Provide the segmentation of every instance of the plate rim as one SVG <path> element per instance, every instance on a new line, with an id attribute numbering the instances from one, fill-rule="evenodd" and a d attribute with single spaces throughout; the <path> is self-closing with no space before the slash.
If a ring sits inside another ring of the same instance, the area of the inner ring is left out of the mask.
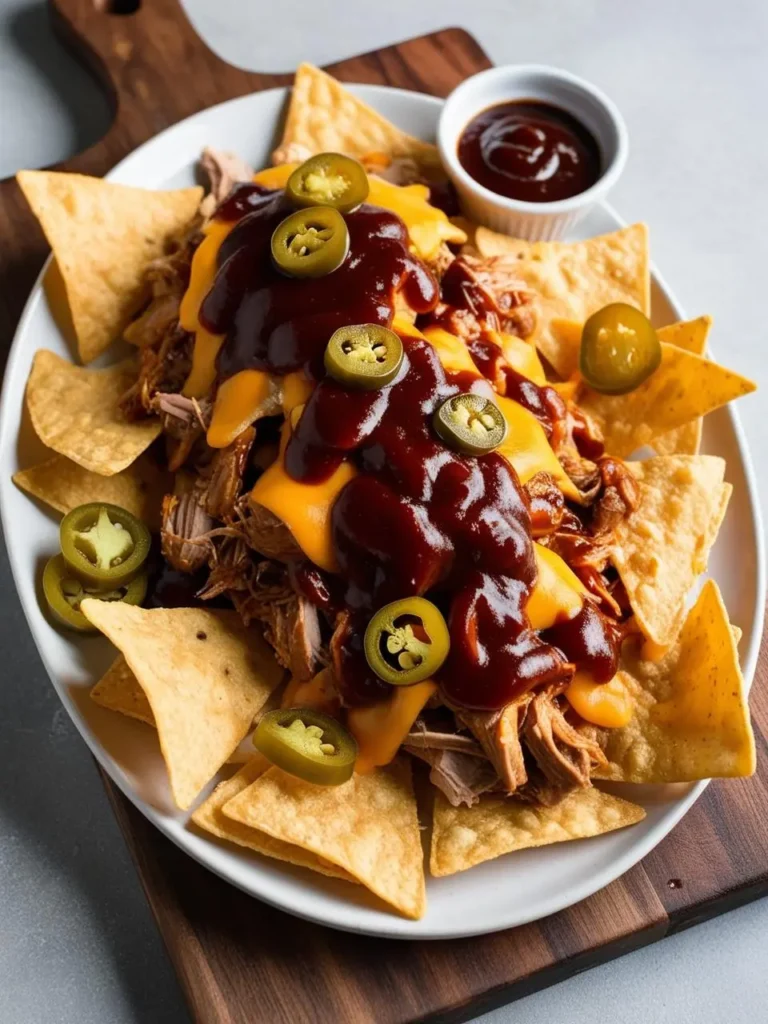
<path id="1" fill-rule="evenodd" d="M 562 894 L 540 902 L 529 914 L 506 914 L 507 919 L 490 928 L 470 926 L 432 931 L 413 931 L 419 924 L 391 914 L 376 914 L 383 921 L 374 925 L 354 921 L 361 909 L 351 903 L 343 922 L 269 895 L 269 879 L 260 880 L 261 886 L 249 888 L 202 854 L 195 845 L 181 839 L 195 834 L 183 829 L 178 836 L 171 827 L 180 821 L 143 800 L 134 790 L 131 781 L 98 740 L 61 701 L 72 722 L 101 769 L 138 811 L 189 857 L 246 894 L 297 917 L 343 931 L 395 939 L 439 940 L 489 934 L 526 924 L 574 905 L 610 884 L 643 859 L 677 825 L 705 790 L 710 779 L 693 784 L 688 792 L 669 805 L 668 820 L 656 826 L 595 875 L 587 874 L 580 884 L 571 884 L 564 900 Z M 725 409 L 740 456 L 755 536 L 756 572 L 756 602 L 752 623 L 751 643 L 744 659 L 743 672 L 747 691 L 752 685 L 760 647 L 766 599 L 765 538 L 756 478 L 751 452 L 737 411 L 731 404 Z M 23 348 L 20 343 L 39 301 L 44 301 L 42 281 L 51 260 L 50 254 L 31 288 L 12 338 L 0 398 L 0 444 L 17 442 L 19 422 L 14 432 L 9 401 L 15 374 L 10 372 Z M 9 543 L 10 518 L 5 498 L 8 480 L 0 488 L 0 523 L 6 542 L 10 572 L 29 631 L 52 686 L 59 697 L 58 675 L 43 650 L 32 623 L 18 583 L 16 560 Z M 276 87 L 224 101 L 173 124 L 131 151 L 103 177 L 118 181 L 126 165 L 165 135 L 200 117 L 248 100 L 257 95 L 287 95 L 290 87 Z M 438 110 L 444 101 L 431 95 L 393 87 L 360 83 L 343 83 L 353 92 L 374 100 L 376 95 L 399 95 L 407 101 L 426 102 Z M 680 319 L 685 319 L 686 313 L 654 263 L 650 263 L 651 278 Z M 619 228 L 626 223 L 610 204 L 599 204 Z M 203 849 L 218 845 L 213 838 L 202 837 Z"/>

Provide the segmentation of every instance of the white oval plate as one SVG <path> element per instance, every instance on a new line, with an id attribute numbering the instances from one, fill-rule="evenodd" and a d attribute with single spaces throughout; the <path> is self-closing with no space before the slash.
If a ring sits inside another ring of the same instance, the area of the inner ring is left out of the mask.
<path id="1" fill-rule="evenodd" d="M 648 853 L 677 824 L 707 784 L 616 788 L 617 792 L 645 805 L 648 817 L 636 826 L 603 836 L 512 854 L 453 877 L 428 881 L 428 913 L 418 922 L 406 921 L 387 911 L 362 889 L 285 865 L 220 842 L 187 827 L 187 815 L 174 808 L 155 736 L 148 727 L 95 706 L 87 693 L 115 656 L 112 648 L 102 637 L 75 641 L 51 627 L 40 609 L 41 564 L 57 549 L 58 519 L 14 487 L 10 475 L 45 455 L 24 411 L 24 389 L 34 351 L 44 346 L 68 357 L 67 346 L 53 322 L 38 280 L 21 319 L 6 370 L 0 413 L 0 509 L 18 593 L 42 660 L 65 708 L 101 766 L 142 813 L 190 856 L 246 892 L 301 917 L 343 929 L 384 936 L 415 938 L 449 938 L 491 932 L 539 919 L 583 899 L 614 880 Z M 755 484 L 746 445 L 735 413 L 723 409 L 706 419 L 703 449 L 727 459 L 726 477 L 735 487 L 729 510 L 709 566 L 719 583 L 732 618 L 744 631 L 740 647 L 745 677 L 751 682 L 758 652 L 765 599 L 761 529 Z M 140 147 L 107 175 L 110 180 L 154 189 L 192 185 L 196 159 L 206 143 L 238 152 L 256 167 L 267 165 L 286 92 L 281 88 L 230 101 L 187 119 Z M 408 132 L 433 140 L 441 102 L 431 97 L 382 87 L 360 86 L 352 90 Z M 660 325 L 684 318 L 683 312 L 658 275 L 653 278 L 654 319 Z M 614 231 L 623 222 L 605 205 L 582 223 L 579 238 Z"/>

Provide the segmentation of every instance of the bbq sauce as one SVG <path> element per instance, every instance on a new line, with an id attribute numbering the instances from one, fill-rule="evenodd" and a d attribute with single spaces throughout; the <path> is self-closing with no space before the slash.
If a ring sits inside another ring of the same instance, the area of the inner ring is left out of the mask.
<path id="1" fill-rule="evenodd" d="M 337 328 L 364 322 L 389 326 L 394 316 L 395 293 L 399 291 L 414 311 L 428 312 L 438 300 L 438 284 L 429 269 L 410 253 L 407 228 L 396 214 L 368 204 L 345 216 L 350 238 L 349 254 L 340 268 L 320 278 L 299 279 L 283 275 L 272 263 L 269 241 L 276 227 L 292 210 L 282 191 L 276 192 L 254 184 L 239 184 L 216 212 L 216 219 L 239 221 L 222 243 L 217 256 L 218 273 L 199 314 L 204 328 L 227 337 L 218 355 L 217 367 L 221 380 L 245 369 L 265 369 L 281 375 L 303 367 L 312 378 L 322 376 L 322 358 L 327 341 Z"/>
<path id="2" fill-rule="evenodd" d="M 479 184 L 501 196 L 533 203 L 553 202 L 580 194 L 596 183 L 601 175 L 601 153 L 596 139 L 577 119 L 561 108 L 534 100 L 517 100 L 493 106 L 476 115 L 465 128 L 459 140 L 458 157 L 462 166 Z"/>
<path id="3" fill-rule="evenodd" d="M 497 453 L 471 458 L 448 449 L 431 429 L 435 408 L 451 395 L 470 390 L 491 396 L 492 388 L 481 376 L 446 373 L 433 347 L 421 338 L 402 336 L 406 362 L 397 382 L 376 392 L 355 392 L 327 378 L 318 384 L 285 450 L 286 471 L 296 479 L 314 483 L 332 473 L 343 457 L 351 460 L 360 473 L 341 492 L 332 511 L 332 540 L 345 588 L 344 603 L 351 616 L 333 651 L 344 700 L 351 705 L 380 700 L 388 692 L 367 666 L 361 640 L 372 611 L 393 600 L 427 592 L 447 609 L 451 639 L 451 655 L 436 677 L 447 700 L 464 706 L 490 709 L 502 706 L 532 685 L 571 674 L 565 656 L 529 628 L 524 609 L 537 574 L 527 502 L 513 467 Z"/>
<path id="4" fill-rule="evenodd" d="M 537 575 L 528 498 L 508 460 L 495 453 L 471 458 L 448 449 L 432 430 L 432 414 L 447 397 L 470 390 L 492 398 L 494 388 L 482 375 L 446 372 L 432 346 L 419 336 L 401 335 L 405 359 L 396 381 L 378 391 L 355 391 L 324 375 L 322 354 L 336 328 L 360 322 L 391 326 L 398 290 L 413 309 L 426 315 L 438 303 L 438 286 L 430 271 L 409 252 L 406 228 L 396 215 L 365 204 L 346 218 L 351 240 L 348 257 L 339 269 L 317 280 L 285 278 L 272 266 L 269 242 L 275 226 L 289 213 L 283 194 L 244 184 L 234 190 L 215 216 L 239 221 L 220 246 L 217 277 L 202 306 L 201 319 L 206 329 L 226 336 L 217 360 L 220 380 L 248 367 L 284 374 L 302 366 L 317 382 L 283 454 L 287 473 L 299 482 L 319 482 L 330 476 L 342 460 L 350 460 L 359 473 L 338 496 L 332 511 L 332 541 L 340 572 L 333 578 L 306 564 L 293 570 L 294 586 L 338 624 L 332 643 L 332 655 L 345 705 L 372 704 L 387 698 L 392 688 L 370 672 L 361 643 L 371 612 L 391 601 L 426 592 L 447 617 L 451 636 L 451 653 L 436 678 L 447 701 L 476 709 L 498 709 L 534 686 L 571 677 L 575 655 L 586 668 L 613 642 L 608 621 L 585 612 L 585 626 L 573 625 L 576 638 L 558 634 L 550 640 L 531 630 L 524 610 Z M 479 340 L 471 349 L 475 361 L 495 384 L 501 372 L 505 389 L 535 414 L 552 434 L 566 409 L 553 389 L 541 388 L 500 364 L 499 346 L 483 350 Z"/>

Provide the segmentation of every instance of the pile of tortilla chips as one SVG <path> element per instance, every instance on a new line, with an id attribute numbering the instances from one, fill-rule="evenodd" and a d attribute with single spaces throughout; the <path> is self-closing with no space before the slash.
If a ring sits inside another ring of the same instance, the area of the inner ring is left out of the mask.
<path id="1" fill-rule="evenodd" d="M 507 260 L 514 278 L 524 280 L 536 297 L 538 323 L 535 343 L 549 368 L 549 377 L 601 426 L 609 454 L 625 458 L 648 444 L 657 455 L 631 464 L 640 496 L 638 507 L 617 529 L 608 555 L 623 584 L 641 634 L 625 642 L 619 678 L 632 695 L 635 711 L 628 726 L 600 731 L 606 763 L 596 776 L 622 783 L 662 783 L 751 774 L 756 758 L 735 638 L 715 581 L 709 580 L 689 607 L 732 493 L 722 459 L 698 453 L 703 415 L 752 390 L 754 385 L 705 357 L 710 318 L 669 325 L 659 331 L 663 352 L 660 368 L 628 395 L 608 397 L 590 390 L 577 371 L 582 322 L 606 303 L 625 301 L 651 314 L 647 229 L 641 224 L 577 243 L 529 243 L 465 223 L 475 253 Z M 177 805 L 189 809 L 227 761 L 241 759 L 242 742 L 282 681 L 282 672 L 260 634 L 244 627 L 235 612 L 194 609 L 144 609 L 87 599 L 81 610 L 113 643 L 121 655 L 91 693 L 96 703 L 155 727 Z M 249 850 L 341 880 L 365 886 L 387 906 L 412 919 L 422 916 L 426 903 L 422 846 L 410 763 L 407 757 L 336 787 L 316 787 L 281 772 L 251 750 L 245 764 L 218 785 L 192 813 L 192 825 Z M 140 305 L 144 266 L 187 229 L 199 206 L 200 189 L 152 193 L 73 175 L 23 171 L 18 180 L 51 243 L 82 362 L 105 351 Z M 130 360 L 100 370 L 79 367 L 44 350 L 35 357 L 27 388 L 27 405 L 33 426 L 51 454 L 44 462 L 15 474 L 20 487 L 62 513 L 87 501 L 114 501 L 152 524 L 167 482 L 145 451 L 161 431 L 157 419 L 128 424 L 116 404 L 136 373 Z M 536 806 L 490 795 L 471 808 L 451 806 L 435 791 L 429 864 L 434 876 L 455 873 L 511 851 L 602 834 L 643 819 L 641 806 L 592 788 L 573 792 L 555 807 Z M 409 160 L 426 181 L 442 175 L 436 147 L 403 133 L 321 71 L 303 64 L 297 74 L 276 164 L 330 150 L 348 153 L 376 166 Z"/>

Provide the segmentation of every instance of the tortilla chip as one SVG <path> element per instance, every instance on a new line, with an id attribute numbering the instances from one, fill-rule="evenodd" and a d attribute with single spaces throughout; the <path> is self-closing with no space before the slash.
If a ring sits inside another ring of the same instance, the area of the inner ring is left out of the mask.
<path id="1" fill-rule="evenodd" d="M 692 321 L 678 323 L 658 329 L 657 333 L 661 341 L 672 344 L 703 357 L 706 351 L 707 339 L 712 323 L 711 317 L 703 316 Z M 700 447 L 703 421 L 702 416 L 654 439 L 653 446 L 659 455 L 690 454 L 697 454 Z"/>
<path id="2" fill-rule="evenodd" d="M 139 720 L 151 726 L 155 726 L 154 716 L 148 700 L 132 671 L 128 666 L 123 655 L 120 655 L 105 674 L 90 691 L 91 698 L 101 706 Z"/>
<path id="3" fill-rule="evenodd" d="M 554 318 L 565 318 L 583 322 L 591 314 L 609 303 L 624 302 L 638 307 L 648 314 L 650 307 L 650 279 L 647 226 L 636 224 L 612 233 L 577 242 L 530 242 L 508 237 L 481 227 L 475 232 L 474 246 L 482 256 L 508 255 L 511 259 L 511 273 L 525 281 L 536 295 L 538 318 L 537 332 L 534 341 L 547 360 L 557 369 L 557 345 L 553 342 L 551 323 Z"/>
<path id="4" fill-rule="evenodd" d="M 630 604 L 643 633 L 656 644 L 666 646 L 675 639 L 683 622 L 685 600 L 697 577 L 706 567 L 710 548 L 715 541 L 731 489 L 723 480 L 726 462 L 718 456 L 659 456 L 640 462 L 626 463 L 640 486 L 637 508 L 616 527 L 609 555 L 625 587 Z"/>
<path id="5" fill-rule="evenodd" d="M 695 420 L 732 400 L 752 392 L 756 387 L 753 382 L 707 359 L 662 341 L 662 357 L 660 367 L 640 386 L 627 394 L 614 396 L 600 394 L 585 386 L 580 390 L 577 403 L 581 409 L 593 417 L 603 432 L 606 450 L 613 455 L 625 458 L 644 445 L 653 443 L 656 438 L 678 427 Z"/>
<path id="6" fill-rule="evenodd" d="M 17 176 L 18 183 L 41 226 L 51 247 L 64 283 L 82 362 L 90 362 L 120 336 L 127 323 L 147 298 L 144 283 L 144 272 L 148 263 L 166 252 L 170 242 L 188 228 L 197 211 L 203 192 L 199 187 L 170 191 L 153 191 L 116 184 L 88 176 L 44 171 L 20 171 Z"/>
<path id="7" fill-rule="evenodd" d="M 304 63 L 299 66 L 296 72 L 282 140 L 273 154 L 274 164 L 305 161 L 311 155 L 323 152 L 340 152 L 360 159 L 373 153 L 392 158 L 411 158 L 427 179 L 445 178 L 436 146 L 426 143 L 403 132 L 350 92 L 337 80 L 310 64 Z"/>
<path id="8" fill-rule="evenodd" d="M 423 858 L 415 796 L 413 792 L 410 761 L 400 758 L 390 766 L 365 775 L 357 774 L 341 786 L 322 787 L 307 783 L 276 768 L 272 769 L 223 807 L 225 816 L 282 841 L 301 848 L 338 866 L 408 918 L 417 919 L 423 915 L 426 905 Z"/>
<path id="9" fill-rule="evenodd" d="M 739 777 L 751 775 L 755 769 L 755 748 L 743 678 L 740 671 L 736 643 L 716 581 L 707 580 L 674 645 L 659 662 L 640 661 L 639 645 L 625 644 L 619 675 L 636 702 L 633 720 L 624 728 L 600 731 L 600 740 L 609 763 L 595 770 L 595 777 L 638 783 L 664 783 L 692 781 L 712 777 Z"/>
<path id="10" fill-rule="evenodd" d="M 451 806 L 441 792 L 436 794 L 433 820 L 430 865 L 431 874 L 439 877 L 453 874 L 513 851 L 595 836 L 636 823 L 646 816 L 643 808 L 591 787 L 574 791 L 553 807 L 534 805 L 521 801 L 486 796 L 472 808 Z"/>
<path id="11" fill-rule="evenodd" d="M 225 816 L 221 808 L 246 789 L 272 766 L 267 759 L 258 754 L 231 778 L 220 783 L 206 800 L 193 814 L 191 820 L 201 828 L 222 839 L 228 840 L 267 856 L 318 872 L 330 877 L 337 878 L 357 884 L 356 879 L 343 870 L 302 848 L 279 840 Z"/>
<path id="12" fill-rule="evenodd" d="M 159 529 L 161 497 L 170 490 L 169 478 L 148 455 L 144 454 L 125 470 L 110 477 L 94 473 L 59 455 L 54 455 L 43 462 L 14 474 L 13 481 L 23 490 L 63 514 L 80 505 L 93 502 L 107 502 L 124 508 L 143 521 L 152 529 Z"/>
<path id="13" fill-rule="evenodd" d="M 236 612 L 192 608 L 144 609 L 124 604 L 87 599 L 80 604 L 84 615 L 118 647 L 148 699 L 155 720 L 174 798 L 181 809 L 187 808 L 207 782 L 215 775 L 248 731 L 255 716 L 284 674 L 269 647 L 253 627 L 245 627 Z"/>
<path id="14" fill-rule="evenodd" d="M 118 406 L 119 399 L 136 380 L 135 363 L 130 359 L 103 370 L 79 368 L 49 350 L 39 350 L 35 355 L 26 390 L 26 402 L 35 431 L 47 446 L 86 469 L 104 476 L 113 476 L 132 464 L 161 432 L 161 423 L 156 417 L 131 423 L 122 418 Z"/>

